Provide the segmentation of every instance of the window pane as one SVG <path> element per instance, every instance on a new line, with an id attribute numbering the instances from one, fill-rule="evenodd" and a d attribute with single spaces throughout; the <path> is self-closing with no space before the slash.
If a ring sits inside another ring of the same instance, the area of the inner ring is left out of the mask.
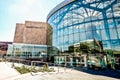
<path id="1" fill-rule="evenodd" d="M 64 31 L 64 35 L 67 35 L 69 31 L 68 32 L 68 28 L 65 28 Z"/>
<path id="2" fill-rule="evenodd" d="M 120 28 L 117 28 L 118 33 L 119 37 L 120 40 Z"/>
<path id="3" fill-rule="evenodd" d="M 73 28 L 71 27 L 69 27 L 69 34 L 73 33 Z"/>
<path id="4" fill-rule="evenodd" d="M 120 27 L 120 19 L 116 19 L 116 23 L 117 27 Z"/>
<path id="5" fill-rule="evenodd" d="M 91 23 L 86 23 L 85 25 L 86 31 L 92 30 L 92 26 Z"/>
<path id="6" fill-rule="evenodd" d="M 101 40 L 102 38 L 101 37 L 100 30 L 95 30 L 97 31 L 93 31 L 93 35 L 96 40 Z"/>
<path id="7" fill-rule="evenodd" d="M 73 43 L 73 34 L 70 34 L 69 37 L 69 43 Z"/>
<path id="8" fill-rule="evenodd" d="M 103 40 L 108 40 L 109 36 L 108 30 L 101 30 L 102 41 Z"/>
<path id="9" fill-rule="evenodd" d="M 64 44 L 68 44 L 69 40 L 68 42 L 68 36 L 64 36 Z"/>
<path id="10" fill-rule="evenodd" d="M 79 33 L 75 33 L 77 34 L 74 34 L 74 42 L 79 42 Z"/>
<path id="11" fill-rule="evenodd" d="M 80 40 L 86 40 L 86 36 L 84 31 L 83 33 L 80 33 Z"/>
<path id="12" fill-rule="evenodd" d="M 120 50 L 120 45 L 119 40 L 112 40 L 111 43 L 113 51 L 114 50 Z"/>
<path id="13" fill-rule="evenodd" d="M 110 35 L 111 39 L 117 39 L 117 34 L 115 29 L 110 29 Z"/>
<path id="14" fill-rule="evenodd" d="M 111 49 L 110 42 L 111 41 L 102 41 L 104 51 L 106 49 Z"/>
<path id="15" fill-rule="evenodd" d="M 115 26 L 115 22 L 114 24 L 113 19 L 112 19 L 108 20 L 109 29 L 110 28 L 114 28 Z"/>
<path id="16" fill-rule="evenodd" d="M 87 33 L 86 31 L 86 35 L 87 39 L 93 39 L 93 32 L 92 31 L 88 31 Z"/>

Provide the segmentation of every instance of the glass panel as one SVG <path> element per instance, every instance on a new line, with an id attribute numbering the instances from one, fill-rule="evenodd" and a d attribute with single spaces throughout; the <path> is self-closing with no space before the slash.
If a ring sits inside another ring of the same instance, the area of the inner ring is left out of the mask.
<path id="1" fill-rule="evenodd" d="M 79 33 L 75 33 L 77 34 L 74 34 L 74 42 L 79 42 Z"/>
<path id="2" fill-rule="evenodd" d="M 115 22 L 114 24 L 113 19 L 109 19 L 111 20 L 108 20 L 108 24 L 109 28 L 114 28 L 115 26 Z"/>
<path id="3" fill-rule="evenodd" d="M 56 39 L 56 45 L 59 45 L 59 40 L 61 39 L 57 38 Z"/>
<path id="4" fill-rule="evenodd" d="M 102 38 L 101 37 L 100 30 L 95 30 L 97 31 L 93 31 L 93 35 L 96 40 L 101 40 Z"/>
<path id="5" fill-rule="evenodd" d="M 91 23 L 86 23 L 88 24 L 85 24 L 86 31 L 92 30 L 92 28 Z"/>
<path id="6" fill-rule="evenodd" d="M 117 34 L 115 29 L 109 29 L 110 31 L 110 35 L 111 39 L 117 39 Z"/>
<path id="7" fill-rule="evenodd" d="M 61 32 L 61 36 L 63 36 L 64 33 L 62 28 Z"/>
<path id="8" fill-rule="evenodd" d="M 86 34 L 87 39 L 93 39 L 93 32 L 91 31 L 87 31 Z"/>
<path id="9" fill-rule="evenodd" d="M 64 35 L 68 35 L 69 32 L 67 27 L 66 29 L 65 27 L 64 31 Z"/>
<path id="10" fill-rule="evenodd" d="M 102 41 L 103 40 L 108 40 L 109 36 L 108 30 L 101 30 Z"/>
<path id="11" fill-rule="evenodd" d="M 64 44 L 68 44 L 69 40 L 68 42 L 68 36 L 64 36 Z"/>
<path id="12" fill-rule="evenodd" d="M 58 38 L 60 39 L 60 44 L 58 45 L 62 45 L 63 43 L 63 37 Z"/>
<path id="13" fill-rule="evenodd" d="M 58 33 L 58 37 L 62 35 L 61 34 L 59 30 Z"/>
<path id="14" fill-rule="evenodd" d="M 84 24 L 80 24 L 82 25 L 79 25 L 79 31 L 81 32 L 85 32 L 85 29 Z"/>
<path id="15" fill-rule="evenodd" d="M 86 36 L 85 32 L 81 33 L 80 34 L 80 40 L 83 41 L 81 40 L 86 40 Z"/>
<path id="16" fill-rule="evenodd" d="M 114 17 L 119 17 L 120 15 L 120 10 L 119 5 L 115 5 L 113 8 L 114 13 Z"/>
<path id="17" fill-rule="evenodd" d="M 120 28 L 117 28 L 118 33 L 119 37 L 120 40 Z"/>
<path id="18" fill-rule="evenodd" d="M 116 23 L 117 27 L 120 27 L 120 19 L 116 19 Z"/>
<path id="19" fill-rule="evenodd" d="M 111 8 L 109 8 L 106 12 L 107 18 L 113 17 Z"/>
<path id="20" fill-rule="evenodd" d="M 92 28 L 92 30 L 97 30 L 96 26 L 97 27 L 96 25 L 98 24 L 96 22 L 92 22 L 91 26 Z"/>
<path id="21" fill-rule="evenodd" d="M 65 45 L 63 47 L 63 52 L 64 52 L 68 51 L 68 47 L 69 46 Z"/>
<path id="22" fill-rule="evenodd" d="M 111 49 L 110 42 L 111 41 L 102 41 L 104 51 L 106 49 Z"/>
<path id="23" fill-rule="evenodd" d="M 80 32 L 79 31 L 79 26 L 74 26 L 74 33 Z"/>
<path id="24" fill-rule="evenodd" d="M 73 28 L 71 27 L 67 28 L 69 29 L 69 34 L 73 33 Z"/>
<path id="25" fill-rule="evenodd" d="M 99 29 L 104 29 L 104 22 L 103 21 L 99 21 Z"/>
<path id="26" fill-rule="evenodd" d="M 120 45 L 119 40 L 113 40 L 111 41 L 112 49 L 116 50 L 115 49 L 115 48 L 118 49 L 120 48 Z"/>
<path id="27" fill-rule="evenodd" d="M 69 43 L 73 43 L 73 34 L 70 34 L 69 37 Z"/>

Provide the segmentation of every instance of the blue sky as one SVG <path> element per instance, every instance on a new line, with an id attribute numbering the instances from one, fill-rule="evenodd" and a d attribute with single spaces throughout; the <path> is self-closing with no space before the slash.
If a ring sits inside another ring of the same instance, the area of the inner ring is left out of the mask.
<path id="1" fill-rule="evenodd" d="M 24 20 L 36 21 L 40 21 L 45 22 L 46 20 L 46 18 L 49 12 L 58 4 L 63 1 L 65 0 L 0 0 L 0 41 L 13 41 L 15 29 L 16 23 L 23 23 L 26 21 Z"/>

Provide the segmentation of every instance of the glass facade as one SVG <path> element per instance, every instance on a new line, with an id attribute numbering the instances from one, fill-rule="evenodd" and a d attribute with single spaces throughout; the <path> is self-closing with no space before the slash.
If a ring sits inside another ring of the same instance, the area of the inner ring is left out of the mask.
<path id="1" fill-rule="evenodd" d="M 113 51 L 114 54 L 120 54 L 120 3 L 117 1 L 119 0 L 75 0 L 61 7 L 57 10 L 52 13 L 48 18 L 47 21 L 53 28 L 53 46 L 55 46 L 63 52 L 65 53 L 72 52 L 85 52 L 84 48 L 85 49 L 87 49 L 86 53 L 88 53 L 90 51 L 96 52 L 100 52 Z M 88 45 L 85 47 L 84 43 Z M 77 47 L 79 44 L 79 48 Z M 81 49 L 80 47 L 81 45 Z"/>
<path id="2" fill-rule="evenodd" d="M 8 46 L 7 56 L 8 54 L 10 58 L 10 55 L 13 59 L 13 57 L 16 58 L 30 59 L 38 59 L 46 57 L 45 58 L 47 57 L 47 45 L 41 45 L 27 44 L 23 44 L 15 43 L 13 44 Z"/>

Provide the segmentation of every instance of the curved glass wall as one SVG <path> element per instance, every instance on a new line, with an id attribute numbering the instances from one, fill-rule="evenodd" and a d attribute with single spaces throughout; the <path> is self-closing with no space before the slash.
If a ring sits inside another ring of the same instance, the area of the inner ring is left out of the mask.
<path id="1" fill-rule="evenodd" d="M 57 11 L 49 17 L 48 22 L 53 28 L 53 46 L 55 46 L 63 52 L 80 52 L 80 50 L 85 51 L 82 49 L 87 49 L 86 53 L 87 52 L 91 51 L 96 52 L 100 52 L 110 50 L 114 51 L 115 54 L 120 54 L 120 2 L 119 4 L 117 0 L 76 0 L 69 4 L 68 4 Z M 81 48 L 79 47 L 78 49 L 78 46 L 81 46 Z M 72 48 L 73 46 L 74 48 L 74 49 Z M 85 46 L 86 45 L 88 46 Z M 83 48 L 82 47 L 83 45 Z"/>

